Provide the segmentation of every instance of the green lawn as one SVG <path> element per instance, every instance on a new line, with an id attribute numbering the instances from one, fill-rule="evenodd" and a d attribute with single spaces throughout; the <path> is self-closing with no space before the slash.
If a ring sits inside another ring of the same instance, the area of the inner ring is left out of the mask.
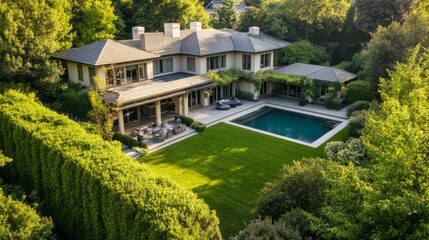
<path id="1" fill-rule="evenodd" d="M 272 137 L 223 123 L 207 128 L 206 131 L 149 155 L 143 159 L 143 162 L 151 166 L 155 172 L 169 175 L 177 182 L 191 189 L 209 205 L 211 209 L 215 209 L 220 220 L 220 229 L 225 239 L 237 233 L 253 216 L 261 190 L 266 182 L 275 180 L 284 164 L 290 164 L 295 160 L 299 160 L 305 157 L 314 157 L 323 156 L 323 145 L 317 149 Z M 342 140 L 347 139 L 347 131 L 343 130 L 331 139 Z"/>

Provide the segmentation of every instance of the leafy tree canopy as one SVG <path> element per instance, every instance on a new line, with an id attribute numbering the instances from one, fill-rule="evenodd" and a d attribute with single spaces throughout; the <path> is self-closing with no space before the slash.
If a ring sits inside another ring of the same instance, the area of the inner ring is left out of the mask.
<path id="1" fill-rule="evenodd" d="M 7 0 L 0 2 L 0 76 L 2 81 L 15 81 L 30 84 L 45 96 L 47 95 L 51 96 L 55 94 L 59 87 L 59 77 L 62 73 L 62 69 L 55 63 L 49 59 L 52 54 L 59 50 L 71 47 L 71 41 L 74 35 L 70 33 L 72 27 L 69 22 L 70 18 L 69 10 L 72 8 L 67 0 L 32 0 L 12 1 Z"/>
<path id="2" fill-rule="evenodd" d="M 357 10 L 357 17 L 356 24 L 358 28 L 368 33 L 374 32 L 380 26 L 385 27 L 389 26 L 393 22 L 400 22 L 404 21 L 406 16 L 416 5 L 416 0 L 355 0 L 355 6 Z"/>
<path id="3" fill-rule="evenodd" d="M 372 81 L 375 87 L 378 83 L 378 78 L 381 77 L 387 78 L 388 76 L 386 69 L 392 70 L 397 61 L 401 62 L 405 62 L 410 55 L 411 49 L 412 49 L 419 44 L 424 47 L 429 47 L 429 13 L 426 11 L 415 11 L 402 24 L 395 22 L 386 28 L 380 27 L 373 36 L 366 49 L 362 53 L 364 58 L 362 62 L 364 63 L 363 70 L 358 74 L 368 80 Z"/>
<path id="4" fill-rule="evenodd" d="M 238 18 L 235 5 L 235 0 L 222 0 L 222 7 L 217 10 L 217 13 L 215 18 L 211 20 L 211 24 L 214 28 L 219 29 L 235 29 L 237 25 L 238 19 Z"/>
<path id="5" fill-rule="evenodd" d="M 307 63 L 325 65 L 329 65 L 330 57 L 327 52 L 325 48 L 314 45 L 310 42 L 306 40 L 302 40 L 294 43 L 282 49 L 282 50 L 279 54 L 279 62 L 282 64 L 291 64 L 299 62 L 302 63 Z"/>
<path id="6" fill-rule="evenodd" d="M 176 0 L 154 1 L 137 0 L 133 1 L 127 0 L 113 0 L 114 6 L 120 14 L 121 20 L 124 23 L 125 27 L 119 35 L 128 38 L 131 36 L 131 28 L 134 26 L 144 26 L 146 31 L 163 31 L 163 23 L 169 23 L 176 22 L 180 23 L 182 29 L 188 28 L 191 21 L 201 21 L 204 28 L 208 28 L 209 18 L 204 10 L 203 3 L 197 0 Z"/>
<path id="7" fill-rule="evenodd" d="M 115 24 L 117 19 L 113 5 L 111 0 L 73 0 L 73 17 L 72 21 L 73 25 L 73 29 L 76 33 L 76 38 L 74 42 L 74 46 L 82 46 L 106 38 L 114 38 L 117 31 Z"/>

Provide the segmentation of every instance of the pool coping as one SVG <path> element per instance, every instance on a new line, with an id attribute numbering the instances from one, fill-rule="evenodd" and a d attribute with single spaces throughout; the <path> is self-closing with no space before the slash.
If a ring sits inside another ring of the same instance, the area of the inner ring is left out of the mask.
<path id="1" fill-rule="evenodd" d="M 347 126 L 349 120 L 342 118 L 333 116 L 321 113 L 317 113 L 312 111 L 307 111 L 291 107 L 283 106 L 266 102 L 257 105 L 235 114 L 227 117 L 220 121 L 228 124 L 246 129 L 263 134 L 289 141 L 304 145 L 315 148 L 319 147 L 321 145 Z M 245 115 L 252 113 L 259 110 L 264 107 L 269 107 L 283 110 L 298 113 L 312 116 L 329 120 L 332 120 L 340 122 L 336 127 L 329 131 L 313 142 L 311 143 L 306 142 L 287 137 L 280 135 L 257 129 L 249 127 L 239 124 L 232 122 L 234 120 Z"/>

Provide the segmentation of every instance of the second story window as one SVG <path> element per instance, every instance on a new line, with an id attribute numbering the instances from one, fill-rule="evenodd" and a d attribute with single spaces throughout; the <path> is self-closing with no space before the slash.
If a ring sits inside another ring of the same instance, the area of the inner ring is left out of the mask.
<path id="1" fill-rule="evenodd" d="M 138 65 L 139 67 L 139 77 L 140 81 L 143 80 L 147 79 L 147 66 L 145 62 L 144 64 Z"/>
<path id="2" fill-rule="evenodd" d="M 220 56 L 208 57 L 207 60 L 207 70 L 214 70 L 224 68 L 226 67 L 226 55 L 222 55 Z"/>
<path id="3" fill-rule="evenodd" d="M 156 60 L 153 62 L 154 66 L 154 75 L 171 72 L 173 72 L 173 59 L 171 58 L 166 58 L 168 59 L 164 59 Z"/>
<path id="4" fill-rule="evenodd" d="M 84 81 L 83 76 L 83 69 L 82 65 L 78 64 L 77 63 L 78 76 L 78 80 L 83 82 Z"/>
<path id="5" fill-rule="evenodd" d="M 245 70 L 251 70 L 251 55 L 249 55 L 243 54 L 242 59 L 242 69 Z"/>
<path id="6" fill-rule="evenodd" d="M 271 54 L 269 53 L 267 54 L 263 54 L 261 55 L 260 68 L 264 68 L 272 66 L 271 65 L 270 60 L 271 62 Z"/>
<path id="7" fill-rule="evenodd" d="M 196 63 L 195 58 L 191 57 L 187 57 L 187 71 L 194 72 L 196 72 Z"/>

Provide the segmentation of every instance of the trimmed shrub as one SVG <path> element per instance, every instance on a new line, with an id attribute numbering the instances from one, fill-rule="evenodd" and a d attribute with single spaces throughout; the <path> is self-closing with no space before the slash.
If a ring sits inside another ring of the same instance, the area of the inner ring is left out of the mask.
<path id="1" fill-rule="evenodd" d="M 262 190 L 262 197 L 258 204 L 257 214 L 263 216 L 271 216 L 275 220 L 293 209 L 298 208 L 311 213 L 318 210 L 325 202 L 325 182 L 323 174 L 323 161 L 316 159 L 303 159 L 302 161 L 296 162 L 292 165 L 285 165 L 277 181 L 271 183 L 267 183 Z"/>
<path id="2" fill-rule="evenodd" d="M 206 125 L 203 123 L 196 121 L 194 121 L 191 125 L 190 127 L 194 129 L 198 132 L 202 132 L 206 129 Z"/>
<path id="3" fill-rule="evenodd" d="M 356 138 L 360 137 L 365 126 L 365 124 L 367 117 L 367 111 L 365 110 L 361 110 L 363 111 L 357 111 L 353 113 L 349 119 L 348 127 L 349 129 L 348 134 L 349 132 L 349 137 L 353 137 Z"/>
<path id="4" fill-rule="evenodd" d="M 179 116 L 180 119 L 182 124 L 184 124 L 189 127 L 191 127 L 191 126 L 194 121 L 195 120 L 189 117 L 183 116 Z"/>
<path id="5" fill-rule="evenodd" d="M 351 104 L 356 102 L 359 101 L 372 101 L 375 97 L 375 93 L 372 89 L 371 91 L 371 86 L 369 82 L 362 80 L 357 80 L 350 83 L 346 86 L 345 94 L 346 102 L 347 104 Z"/>
<path id="6" fill-rule="evenodd" d="M 11 182 L 17 183 L 28 191 L 35 189 L 45 204 L 46 211 L 53 219 L 61 237 L 73 239 L 220 239 L 219 221 L 214 212 L 192 192 L 175 184 L 170 180 L 155 174 L 146 166 L 124 155 L 117 145 L 102 140 L 99 136 L 87 133 L 79 124 L 36 103 L 34 94 L 26 95 L 12 91 L 0 96 L 0 147 L 6 156 L 11 157 L 15 160 L 6 166 L 3 172 Z"/>
<path id="7" fill-rule="evenodd" d="M 368 110 L 370 107 L 370 102 L 366 101 L 357 101 L 349 106 L 347 110 L 347 116 L 350 117 L 354 112 L 364 110 Z"/>
<path id="8" fill-rule="evenodd" d="M 60 95 L 57 101 L 57 102 L 61 104 L 61 109 L 57 109 L 60 111 L 64 113 L 70 113 L 76 116 L 80 119 L 86 119 L 88 113 L 91 109 L 91 105 L 89 101 L 88 92 L 77 92 L 79 91 L 73 89 L 69 89 L 68 91 Z"/>
<path id="9" fill-rule="evenodd" d="M 236 89 L 235 92 L 235 96 L 240 99 L 252 101 L 254 101 L 254 94 L 250 92 L 239 90 L 241 89 Z"/>
<path id="10" fill-rule="evenodd" d="M 133 138 L 123 134 L 115 132 L 113 136 L 113 140 L 116 140 L 129 147 L 130 148 L 137 147 L 147 149 L 148 147 L 146 143 L 137 141 L 137 140 Z"/>
<path id="11" fill-rule="evenodd" d="M 263 220 L 260 218 L 251 221 L 251 223 L 244 229 L 240 231 L 238 235 L 235 239 L 239 240 L 260 239 L 288 239 L 301 240 L 303 239 L 299 232 L 294 228 L 285 222 L 281 221 L 274 222 L 268 217 Z"/>
<path id="12" fill-rule="evenodd" d="M 35 210 L 29 206 L 19 201 L 15 200 L 10 196 L 6 196 L 1 188 L 0 189 L 0 239 L 48 239 L 53 237 L 51 229 L 55 226 L 50 218 L 39 216 Z"/>
<path id="13" fill-rule="evenodd" d="M 346 142 L 338 141 L 329 142 L 324 149 L 325 159 L 334 161 L 344 165 L 348 165 L 351 161 L 355 165 L 365 165 L 368 160 L 365 150 L 360 139 L 358 138 L 349 138 Z"/>

